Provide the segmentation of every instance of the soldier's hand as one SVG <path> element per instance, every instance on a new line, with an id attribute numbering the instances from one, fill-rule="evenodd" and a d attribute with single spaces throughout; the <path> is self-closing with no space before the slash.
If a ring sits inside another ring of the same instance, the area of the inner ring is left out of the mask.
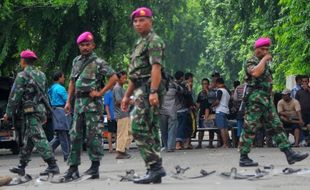
<path id="1" fill-rule="evenodd" d="M 94 90 L 90 92 L 89 96 L 93 98 L 102 96 L 100 93 L 100 92 Z"/>
<path id="2" fill-rule="evenodd" d="M 298 124 L 302 127 L 306 124 L 302 121 L 298 121 Z"/>
<path id="3" fill-rule="evenodd" d="M 135 101 L 132 99 L 130 99 L 129 103 L 130 105 L 134 105 Z"/>
<path id="4" fill-rule="evenodd" d="M 8 115 L 5 113 L 3 117 L 3 121 L 6 123 L 10 122 L 9 121 Z"/>
<path id="5" fill-rule="evenodd" d="M 264 58 L 266 61 L 271 61 L 272 59 L 271 53 L 270 55 L 269 53 L 265 55 Z"/>
<path id="6" fill-rule="evenodd" d="M 151 106 L 158 106 L 159 104 L 158 94 L 156 93 L 151 93 L 149 96 L 149 102 Z"/>
<path id="7" fill-rule="evenodd" d="M 67 114 L 71 112 L 71 104 L 67 102 L 64 108 L 64 109 Z"/>
<path id="8" fill-rule="evenodd" d="M 127 112 L 128 111 L 128 107 L 130 100 L 130 98 L 129 98 L 125 96 L 124 96 L 121 102 L 121 107 L 122 111 Z"/>

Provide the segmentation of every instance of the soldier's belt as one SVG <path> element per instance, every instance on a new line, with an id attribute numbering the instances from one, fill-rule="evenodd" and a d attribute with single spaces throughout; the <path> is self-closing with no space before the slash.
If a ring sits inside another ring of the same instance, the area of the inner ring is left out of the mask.
<path id="1" fill-rule="evenodd" d="M 259 86 L 247 86 L 252 90 L 260 90 L 268 92 L 271 90 L 267 87 Z"/>
<path id="2" fill-rule="evenodd" d="M 31 101 L 25 101 L 24 105 L 23 106 L 23 112 L 26 113 L 34 113 L 35 111 L 35 107 L 38 105 L 36 104 Z"/>
<path id="3" fill-rule="evenodd" d="M 135 87 L 139 87 L 149 82 L 150 82 L 150 77 L 146 77 L 144 78 L 130 78 L 130 80 L 134 83 Z"/>
<path id="4" fill-rule="evenodd" d="M 90 91 L 85 91 L 87 92 L 76 92 L 75 94 L 76 98 L 82 98 L 91 97 L 89 95 Z"/>
<path id="5" fill-rule="evenodd" d="M 35 111 L 33 107 L 27 107 L 29 108 L 24 108 L 24 113 L 33 113 Z"/>

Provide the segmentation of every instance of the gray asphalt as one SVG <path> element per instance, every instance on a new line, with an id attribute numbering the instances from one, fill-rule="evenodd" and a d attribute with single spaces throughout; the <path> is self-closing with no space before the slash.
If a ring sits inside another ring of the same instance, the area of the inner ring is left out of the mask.
<path id="1" fill-rule="evenodd" d="M 241 174 L 254 174 L 255 168 L 240 168 L 238 165 L 239 154 L 237 149 L 228 149 L 219 148 L 215 149 L 185 150 L 170 153 L 162 153 L 164 162 L 164 166 L 167 172 L 168 176 L 163 179 L 163 184 L 139 185 L 128 182 L 120 182 L 118 175 L 125 174 L 126 169 L 133 169 L 142 176 L 145 172 L 144 164 L 137 150 L 137 149 L 130 150 L 130 154 L 132 154 L 132 158 L 127 160 L 115 160 L 115 153 L 110 153 L 106 152 L 100 167 L 100 179 L 94 180 L 89 180 L 77 183 L 57 184 L 53 184 L 46 182 L 39 182 L 35 179 L 26 184 L 15 186 L 10 186 L 0 187 L 1 190 L 39 189 L 52 190 L 82 189 L 119 190 L 125 189 L 128 190 L 171 190 L 176 189 L 181 190 L 212 189 L 227 189 L 231 190 L 252 189 L 258 190 L 281 189 L 296 189 L 301 190 L 306 189 L 310 189 L 310 174 L 309 170 L 306 174 L 294 174 L 290 175 L 278 174 L 273 174 L 254 181 L 228 179 L 220 176 L 220 172 L 228 172 L 232 167 L 236 167 Z M 298 168 L 310 168 L 310 158 L 291 166 L 288 165 L 284 156 L 277 148 L 254 148 L 249 156 L 260 163 L 260 167 L 272 164 L 275 166 L 275 172 L 281 173 L 282 169 L 287 167 Z M 185 179 L 181 180 L 171 177 L 172 173 L 176 165 L 183 167 L 191 167 L 183 176 L 198 176 L 201 169 L 208 171 L 216 170 L 216 173 L 204 178 L 194 179 Z M 17 156 L 7 154 L 9 151 L 0 150 L 0 175 L 13 175 L 8 172 L 9 168 L 18 162 Z M 34 177 L 38 176 L 39 172 L 45 169 L 46 165 L 37 154 L 33 154 L 32 160 L 27 168 L 27 172 Z M 82 164 L 79 168 L 80 172 L 86 170 L 91 164 L 85 151 L 82 156 Z M 62 173 L 69 167 L 63 161 L 60 150 L 55 153 Z M 298 148 L 294 150 L 305 152 L 309 152 L 310 148 Z"/>

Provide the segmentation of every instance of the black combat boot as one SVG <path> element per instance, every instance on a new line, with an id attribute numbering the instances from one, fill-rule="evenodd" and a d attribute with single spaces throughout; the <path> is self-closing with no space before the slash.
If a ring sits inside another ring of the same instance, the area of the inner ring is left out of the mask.
<path id="1" fill-rule="evenodd" d="M 85 170 L 84 175 L 91 175 L 91 179 L 98 179 L 99 177 L 99 170 L 100 162 L 98 161 L 92 161 L 91 167 L 86 171 Z"/>
<path id="2" fill-rule="evenodd" d="M 139 184 L 148 184 L 152 183 L 156 184 L 161 183 L 161 178 L 165 176 L 166 176 L 166 172 L 162 166 L 161 160 L 159 163 L 152 164 L 150 168 L 149 170 L 148 168 L 146 175 L 142 177 L 138 178 L 140 179 L 136 179 L 132 182 Z"/>
<path id="3" fill-rule="evenodd" d="M 302 153 L 296 152 L 291 149 L 286 150 L 282 151 L 285 153 L 287 160 L 290 165 L 295 163 L 296 162 L 301 161 L 308 157 L 309 154 L 307 153 Z"/>
<path id="4" fill-rule="evenodd" d="M 79 178 L 80 177 L 78 169 L 78 166 L 76 165 L 71 165 L 67 171 L 66 170 L 64 177 L 63 175 L 63 180 L 66 181 L 71 181 Z"/>
<path id="5" fill-rule="evenodd" d="M 58 165 L 57 166 L 56 161 L 54 158 L 50 158 L 52 159 L 48 159 L 44 161 L 48 164 L 48 166 L 44 171 L 39 174 L 41 175 L 46 175 L 51 174 L 56 175 L 60 173 Z"/>
<path id="6" fill-rule="evenodd" d="M 253 160 L 249 158 L 247 154 L 242 154 L 240 155 L 239 166 L 242 167 L 253 167 L 258 166 L 258 163 L 253 161 Z"/>
<path id="7" fill-rule="evenodd" d="M 25 168 L 27 165 L 27 163 L 25 162 L 20 161 L 20 165 L 19 163 L 18 166 L 14 167 L 9 169 L 10 172 L 15 173 L 21 176 L 24 176 L 25 174 Z"/>

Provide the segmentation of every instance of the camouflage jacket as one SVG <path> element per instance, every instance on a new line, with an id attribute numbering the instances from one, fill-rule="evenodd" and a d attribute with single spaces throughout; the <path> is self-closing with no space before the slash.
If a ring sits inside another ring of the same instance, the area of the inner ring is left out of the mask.
<path id="1" fill-rule="evenodd" d="M 131 63 L 129 67 L 129 77 L 132 82 L 135 83 L 135 87 L 140 86 L 141 82 L 142 81 L 146 81 L 150 78 L 151 74 L 152 64 L 157 63 L 163 65 L 164 65 L 164 55 L 165 45 L 162 39 L 152 30 L 149 33 L 146 37 L 143 37 L 139 38 L 136 44 L 133 52 L 131 56 Z"/>
<path id="2" fill-rule="evenodd" d="M 246 76 L 248 81 L 248 86 L 251 87 L 252 87 L 257 90 L 263 91 L 269 93 L 271 93 L 272 89 L 272 77 L 271 70 L 269 64 L 266 64 L 265 69 L 262 75 L 256 78 L 250 75 L 250 70 L 254 67 L 259 64 L 260 60 L 254 55 L 253 57 L 248 60 L 247 61 L 245 65 Z"/>
<path id="3" fill-rule="evenodd" d="M 30 84 L 30 80 L 28 76 L 30 75 L 40 87 L 40 88 L 44 90 L 44 93 L 46 93 L 46 77 L 44 73 L 36 69 L 32 66 L 27 66 L 23 71 L 18 73 L 10 93 L 6 111 L 9 117 L 13 117 L 12 116 L 17 110 L 21 109 L 23 110 L 25 106 L 28 106 L 25 104 L 34 104 L 34 114 L 38 115 L 42 122 L 46 120 L 46 109 L 43 103 L 39 102 L 39 98 L 38 93 L 33 85 Z M 47 94 L 44 95 L 47 96 Z"/>
<path id="4" fill-rule="evenodd" d="M 92 55 L 86 57 L 81 55 L 76 57 L 73 61 L 72 71 L 71 74 L 70 79 L 75 82 L 75 94 L 76 96 L 74 108 L 75 108 L 75 112 L 79 113 L 86 112 L 95 112 L 102 109 L 102 103 L 101 98 L 92 98 L 88 96 L 88 93 L 93 90 L 99 90 L 102 88 L 101 84 L 103 81 L 105 76 L 109 77 L 115 73 L 113 69 L 107 65 L 107 64 L 104 60 L 100 58 L 94 53 L 90 54 Z M 87 65 L 78 77 L 80 70 L 86 62 Z M 82 98 L 77 95 L 81 93 L 85 93 Z M 92 59 L 94 60 L 87 64 L 87 60 Z"/>

